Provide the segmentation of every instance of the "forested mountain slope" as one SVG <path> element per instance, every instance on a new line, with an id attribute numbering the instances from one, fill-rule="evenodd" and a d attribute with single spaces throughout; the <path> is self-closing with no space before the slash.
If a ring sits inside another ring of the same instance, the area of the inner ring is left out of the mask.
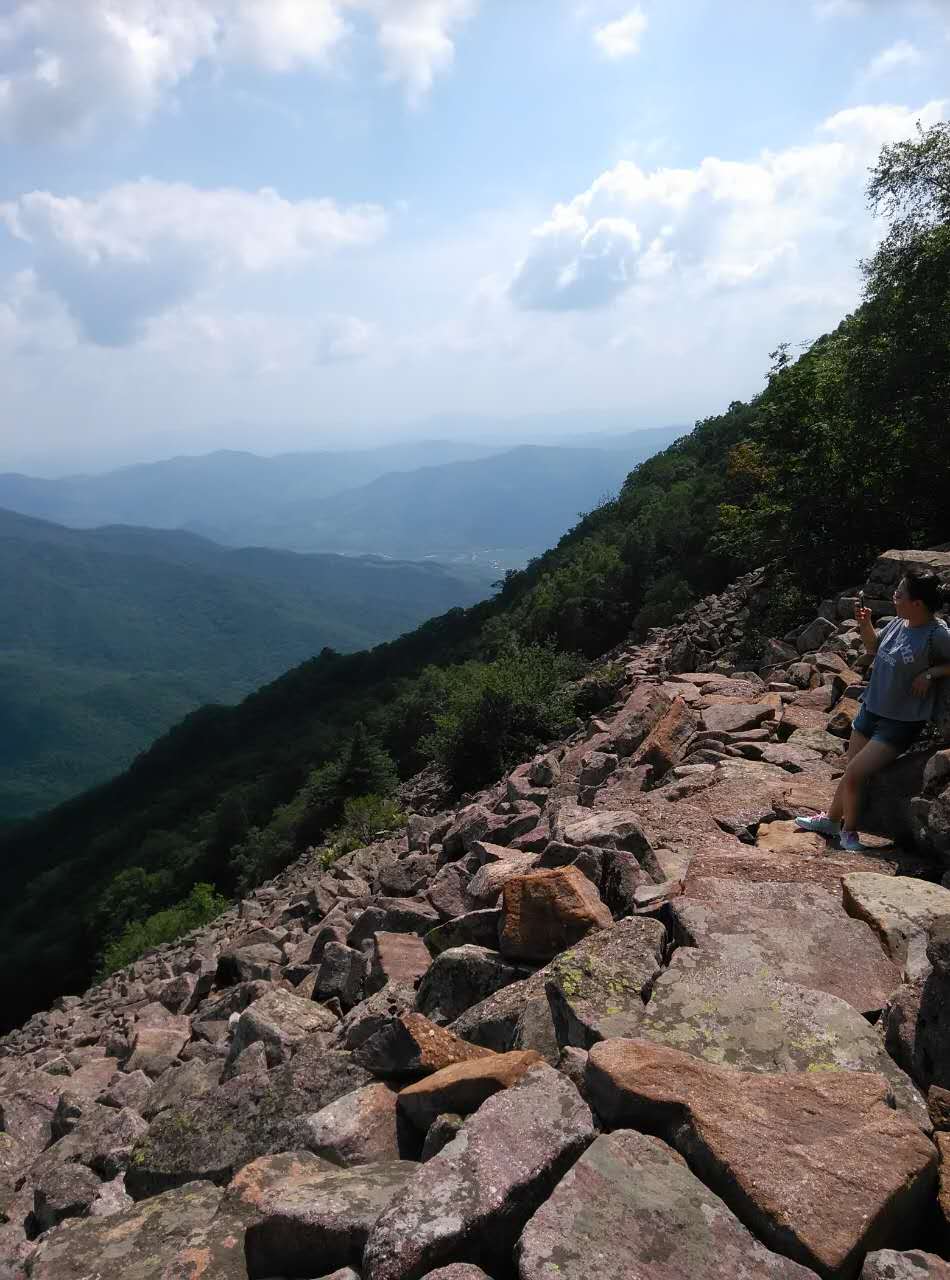
<path id="1" fill-rule="evenodd" d="M 771 591 L 760 627 L 778 635 L 829 590 L 857 580 L 879 547 L 936 545 L 950 540 L 950 449 L 950 126 L 938 125 L 912 142 L 885 148 L 869 187 L 870 200 L 891 216 L 891 231 L 866 269 L 862 307 L 794 361 L 779 350 L 763 393 L 699 424 L 691 434 L 634 470 L 615 499 L 596 509 L 526 570 L 509 574 L 497 598 L 429 621 L 409 636 L 366 653 L 321 657 L 290 672 L 233 708 L 195 713 L 153 746 L 125 775 L 0 839 L 8 892 L 0 923 L 5 946 L 0 962 L 4 1015 L 11 1023 L 65 989 L 82 987 L 107 942 L 128 923 L 184 898 L 195 881 L 209 880 L 227 894 L 255 873 L 270 874 L 344 816 L 347 801 L 384 784 L 383 770 L 353 767 L 356 722 L 386 747 L 403 776 L 433 758 L 459 792 L 496 777 L 570 722 L 577 698 L 563 689 L 577 653 L 593 657 L 758 564 L 770 563 Z M 746 630 L 749 666 L 759 658 L 757 638 Z M 600 672 L 599 687 L 610 688 L 610 670 Z"/>
<path id="2" fill-rule="evenodd" d="M 0 816 L 17 818 L 47 808 L 114 774 L 167 728 L 203 702 L 233 702 L 326 646 L 349 652 L 397 635 L 451 606 L 469 604 L 488 592 L 489 583 L 463 582 L 438 566 L 255 549 L 229 550 L 190 534 L 117 527 L 79 532 L 0 509 Z"/>

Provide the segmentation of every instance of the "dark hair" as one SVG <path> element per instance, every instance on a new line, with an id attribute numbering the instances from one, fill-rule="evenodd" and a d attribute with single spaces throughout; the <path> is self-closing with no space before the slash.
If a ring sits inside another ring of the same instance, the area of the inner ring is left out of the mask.
<path id="1" fill-rule="evenodd" d="M 916 571 L 910 570 L 903 576 L 908 597 L 913 600 L 921 601 L 929 610 L 934 611 L 940 608 L 942 602 L 946 600 L 947 594 L 937 575 L 929 571 Z"/>

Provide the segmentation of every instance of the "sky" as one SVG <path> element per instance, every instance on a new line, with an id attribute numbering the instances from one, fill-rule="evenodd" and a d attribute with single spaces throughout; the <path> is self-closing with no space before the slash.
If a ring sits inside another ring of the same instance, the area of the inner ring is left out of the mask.
<path id="1" fill-rule="evenodd" d="M 950 0 L 408 0 L 0 0 L 0 469 L 61 469 L 226 446 L 260 450 L 359 444 L 411 435 L 515 431 L 512 420 L 635 427 L 694 422 L 758 391 L 778 343 L 806 344 L 836 325 L 860 300 L 860 263 L 883 233 L 865 203 L 867 172 L 882 147 L 950 114 Z"/>

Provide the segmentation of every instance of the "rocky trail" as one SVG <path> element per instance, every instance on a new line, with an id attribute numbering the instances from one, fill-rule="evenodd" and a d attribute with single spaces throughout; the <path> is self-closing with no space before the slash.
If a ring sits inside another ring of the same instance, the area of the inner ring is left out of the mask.
<path id="1" fill-rule="evenodd" d="M 627 680 L 615 704 L 459 808 L 433 813 L 420 782 L 407 828 L 324 867 L 314 852 L 200 932 L 150 954 L 80 997 L 65 997 L 0 1042 L 0 1277 L 36 1280 L 318 1280 L 789 1280 L 814 1276 L 887 1280 L 950 1278 L 950 891 L 950 749 L 920 748 L 898 762 L 880 782 L 865 822 L 871 852 L 850 856 L 795 828 L 794 818 L 828 806 L 866 670 L 853 617 L 854 592 L 823 602 L 818 619 L 770 646 L 756 672 L 737 668 L 736 654 L 767 584 L 754 573 L 639 646 L 616 650 Z M 865 600 L 881 618 L 905 565 L 924 561 L 950 578 L 950 553 L 886 552 L 870 570 Z"/>

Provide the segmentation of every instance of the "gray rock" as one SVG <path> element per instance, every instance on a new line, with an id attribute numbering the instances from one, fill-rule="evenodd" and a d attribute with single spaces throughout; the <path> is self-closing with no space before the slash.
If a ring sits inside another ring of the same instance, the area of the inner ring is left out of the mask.
<path id="1" fill-rule="evenodd" d="M 107 1258 L 110 1274 L 126 1280 L 155 1280 L 157 1258 L 166 1274 L 171 1275 L 176 1265 L 186 1275 L 187 1258 L 192 1246 L 192 1233 L 209 1226 L 219 1205 L 222 1191 L 206 1182 L 196 1182 L 159 1195 L 118 1215 L 92 1218 L 56 1228 L 39 1241 L 30 1263 L 30 1280 L 77 1280 L 102 1274 L 103 1263 Z"/>
<path id="2" fill-rule="evenodd" d="M 321 1000 L 338 999 L 343 1009 L 350 1009 L 360 1001 L 368 966 L 367 958 L 361 950 L 336 941 L 330 941 L 325 946 L 315 984 L 314 993 Z"/>
<path id="3" fill-rule="evenodd" d="M 415 1008 L 436 1023 L 445 1024 L 452 1022 L 473 1005 L 499 989 L 526 976 L 528 971 L 522 966 L 506 961 L 498 952 L 471 945 L 446 950 L 434 960 L 419 987 Z"/>
<path id="4" fill-rule="evenodd" d="M 363 1280 L 413 1280 L 448 1262 L 469 1262 L 486 1268 L 509 1267 L 512 1250 L 524 1224 L 595 1135 L 590 1111 L 570 1082 L 546 1065 L 540 1064 L 530 1069 L 519 1083 L 494 1095 L 468 1120 L 458 1136 L 436 1156 L 421 1166 L 413 1179 L 378 1220 L 368 1240 L 363 1259 Z"/>
<path id="5" fill-rule="evenodd" d="M 458 1134 L 465 1124 L 465 1117 L 454 1113 L 443 1113 L 434 1120 L 427 1131 L 422 1150 L 421 1157 L 422 1162 L 428 1161 L 444 1149 Z"/>
<path id="6" fill-rule="evenodd" d="M 229 1056 L 229 1062 L 233 1062 L 249 1045 L 259 1041 L 263 1043 L 269 1066 L 278 1065 L 292 1055 L 293 1050 L 309 1036 L 318 1033 L 329 1034 L 335 1032 L 339 1024 L 337 1018 L 320 1004 L 312 1000 L 305 1000 L 287 991 L 277 988 L 251 1004 L 241 1014 L 237 1024 Z"/>
<path id="7" fill-rule="evenodd" d="M 142 1104 L 141 1113 L 148 1121 L 169 1107 L 181 1105 L 208 1093 L 220 1083 L 221 1069 L 220 1061 L 214 1064 L 193 1061 L 168 1068 L 155 1083 Z"/>
<path id="8" fill-rule="evenodd" d="M 281 1275 L 312 1276 L 329 1268 L 360 1265 L 366 1241 L 379 1218 L 420 1168 L 411 1162 L 388 1162 L 332 1172 L 301 1172 L 283 1184 L 272 1186 L 262 1206 L 262 1220 L 249 1226 L 244 1240 L 250 1280 Z"/>
<path id="9" fill-rule="evenodd" d="M 374 1083 L 345 1094 L 319 1111 L 301 1119 L 296 1127 L 305 1148 L 337 1165 L 350 1167 L 400 1159 L 401 1154 L 396 1110 L 397 1092 L 386 1084 Z"/>
<path id="10" fill-rule="evenodd" d="M 660 970 L 667 932 L 657 920 L 635 917 L 619 921 L 612 929 L 594 933 L 550 962 L 546 987 L 558 1044 L 586 1048 L 601 1039 L 634 1034 L 643 1015 L 644 1003 Z"/>
<path id="11" fill-rule="evenodd" d="M 260 1155 L 304 1146 L 295 1126 L 298 1119 L 319 1110 L 350 1090 L 373 1082 L 370 1074 L 353 1063 L 348 1053 L 327 1049 L 319 1036 L 301 1046 L 291 1061 L 265 1075 L 244 1075 L 217 1087 L 205 1097 L 159 1115 L 134 1149 L 126 1181 L 128 1192 L 138 1200 L 198 1178 L 221 1184 L 228 1182 L 236 1170 Z"/>
<path id="12" fill-rule="evenodd" d="M 34 1197 L 33 1214 L 38 1231 L 48 1230 L 67 1217 L 86 1217 L 102 1185 L 99 1178 L 87 1167 L 78 1163 L 59 1163 L 43 1172 L 34 1182 Z"/>
<path id="13" fill-rule="evenodd" d="M 874 1028 L 849 1003 L 832 995 L 781 981 L 769 973 L 751 974 L 711 962 L 682 967 L 676 963 L 676 952 L 671 966 L 658 977 L 634 1035 L 684 1051 L 718 1065 L 759 1072 L 848 1070 L 881 1073 L 891 1086 L 893 1102 L 926 1131 L 931 1128 L 925 1102 L 909 1078 L 890 1057 Z"/>
<path id="14" fill-rule="evenodd" d="M 902 1253 L 889 1249 L 868 1253 L 859 1280 L 950 1280 L 950 1264 L 935 1255 L 917 1250 Z"/>
<path id="15" fill-rule="evenodd" d="M 497 948 L 501 912 L 499 908 L 493 907 L 464 913 L 440 925 L 425 935 L 424 943 L 433 957 L 449 949 L 469 944 L 492 949 Z"/>
<path id="16" fill-rule="evenodd" d="M 651 1280 L 805 1280 L 816 1273 L 767 1249 L 687 1167 L 684 1161 L 661 1141 L 627 1129 L 598 1137 L 562 1179 L 551 1196 L 529 1220 L 516 1250 L 521 1280 L 613 1280 L 622 1277 Z"/>

